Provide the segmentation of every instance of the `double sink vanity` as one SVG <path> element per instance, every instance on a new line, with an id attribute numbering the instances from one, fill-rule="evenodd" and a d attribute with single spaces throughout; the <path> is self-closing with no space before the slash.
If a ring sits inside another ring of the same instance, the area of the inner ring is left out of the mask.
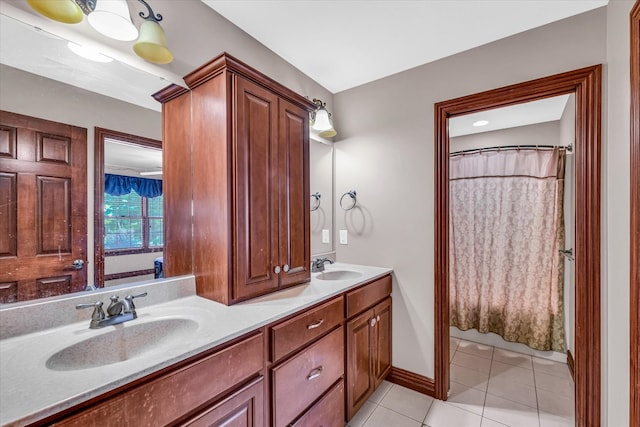
<path id="1" fill-rule="evenodd" d="M 0 363 L 2 374 L 0 413 L 1 425 L 215 425 L 215 420 L 234 420 L 230 425 L 320 425 L 344 425 L 374 390 L 391 368 L 391 282 L 390 269 L 337 263 L 327 266 L 325 272 L 313 273 L 310 282 L 234 305 L 228 306 L 196 296 L 194 276 L 184 276 L 148 282 L 122 289 L 116 288 L 6 307 L 1 313 Z M 75 310 L 76 305 L 107 301 L 112 294 L 139 294 L 147 291 L 147 297 L 136 300 L 137 319 L 90 330 L 90 312 Z"/>
<path id="2" fill-rule="evenodd" d="M 167 279 L 15 304 L 0 309 L 0 421 L 2 425 L 62 425 L 66 426 L 119 425 L 161 426 L 168 425 L 282 426 L 343 427 L 391 371 L 391 269 L 334 263 L 324 259 L 311 260 L 310 230 L 309 121 L 316 105 L 225 52 L 183 78 L 189 89 L 174 84 L 153 95 L 162 105 L 163 130 L 164 270 Z"/>

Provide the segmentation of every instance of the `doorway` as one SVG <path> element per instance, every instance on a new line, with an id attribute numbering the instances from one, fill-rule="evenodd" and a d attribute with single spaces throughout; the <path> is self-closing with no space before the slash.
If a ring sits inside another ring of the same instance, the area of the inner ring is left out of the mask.
<path id="1" fill-rule="evenodd" d="M 136 268 L 125 273 L 105 276 L 105 172 L 113 172 L 105 170 L 105 150 L 109 141 L 124 144 L 129 148 L 148 149 L 155 151 L 163 150 L 161 141 L 96 127 L 94 136 L 95 145 L 94 158 L 95 166 L 94 189 L 94 257 L 95 262 L 94 281 L 96 287 L 104 287 L 106 279 L 110 279 L 117 284 L 123 281 L 137 281 L 156 273 L 158 267 L 150 262 L 145 264 L 143 269 Z M 147 213 L 156 210 L 162 210 L 162 201 L 154 210 L 157 201 L 147 203 L 147 197 L 136 197 L 140 199 L 139 208 L 145 212 L 140 221 L 142 227 L 138 244 L 134 245 L 137 249 L 115 245 L 120 249 L 116 252 L 112 251 L 110 255 L 134 255 L 144 253 L 150 254 L 152 258 L 162 255 L 162 217 L 154 218 Z M 153 167 L 145 167 L 154 175 L 158 167 L 157 162 L 153 162 Z M 138 166 L 133 164 L 125 168 L 137 172 Z M 158 235 L 156 239 L 153 238 L 154 234 Z M 155 178 L 156 176 L 149 176 L 149 178 Z"/>
<path id="2" fill-rule="evenodd" d="M 576 173 L 576 224 L 575 259 L 576 290 L 575 307 L 576 330 L 575 335 L 575 374 L 576 425 L 600 425 L 600 172 L 601 115 L 601 65 L 589 67 L 435 104 L 435 155 L 436 159 L 435 182 L 435 308 L 435 398 L 446 400 L 449 387 L 449 204 L 449 161 L 450 147 L 448 123 L 449 118 L 561 95 L 575 94 L 576 104 L 575 151 Z"/>

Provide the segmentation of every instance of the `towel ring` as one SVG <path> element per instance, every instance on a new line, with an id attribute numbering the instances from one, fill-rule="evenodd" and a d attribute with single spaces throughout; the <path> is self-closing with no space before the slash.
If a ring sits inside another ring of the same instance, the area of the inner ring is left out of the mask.
<path id="1" fill-rule="evenodd" d="M 318 191 L 310 196 L 311 198 L 315 198 L 314 204 L 313 205 L 310 210 L 311 211 L 315 211 L 320 207 L 321 201 L 321 195 Z"/>
<path id="2" fill-rule="evenodd" d="M 340 201 L 339 203 L 341 208 L 346 211 L 353 209 L 356 206 L 357 202 L 357 194 L 355 190 L 351 190 L 351 191 L 345 193 L 341 196 Z M 343 201 L 345 197 L 345 196 L 349 196 L 352 200 L 352 205 L 347 207 L 343 206 Z"/>

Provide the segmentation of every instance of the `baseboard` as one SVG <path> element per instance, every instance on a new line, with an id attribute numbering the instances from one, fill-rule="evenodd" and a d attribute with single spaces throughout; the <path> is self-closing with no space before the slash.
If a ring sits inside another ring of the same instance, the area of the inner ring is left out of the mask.
<path id="1" fill-rule="evenodd" d="M 567 364 L 570 371 L 570 373 L 575 383 L 575 378 L 574 374 L 575 364 L 574 359 L 570 350 L 567 350 Z"/>
<path id="2" fill-rule="evenodd" d="M 435 394 L 435 383 L 433 379 L 399 368 L 392 366 L 391 370 L 386 379 L 392 383 L 403 386 L 426 395 L 433 397 Z"/>

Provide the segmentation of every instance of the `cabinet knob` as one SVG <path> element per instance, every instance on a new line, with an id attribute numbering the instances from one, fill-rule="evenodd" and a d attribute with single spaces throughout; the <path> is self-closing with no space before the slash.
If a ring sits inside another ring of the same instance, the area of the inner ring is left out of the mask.
<path id="1" fill-rule="evenodd" d="M 375 317 L 371 319 L 370 322 L 370 326 L 373 327 L 376 325 L 376 319 Z"/>
<path id="2" fill-rule="evenodd" d="M 285 273 L 289 271 L 290 269 L 289 265 L 287 264 L 286 263 L 283 267 L 283 270 Z"/>
<path id="3" fill-rule="evenodd" d="M 281 272 L 281 268 L 280 266 L 276 266 L 274 269 L 275 274 L 279 274 Z"/>
<path id="4" fill-rule="evenodd" d="M 307 377 L 307 380 L 311 381 L 312 380 L 319 377 L 321 374 L 323 370 L 323 366 L 319 366 L 311 371 Z"/>
<path id="5" fill-rule="evenodd" d="M 380 322 L 380 318 L 379 314 L 376 318 L 376 321 L 379 322 Z"/>

